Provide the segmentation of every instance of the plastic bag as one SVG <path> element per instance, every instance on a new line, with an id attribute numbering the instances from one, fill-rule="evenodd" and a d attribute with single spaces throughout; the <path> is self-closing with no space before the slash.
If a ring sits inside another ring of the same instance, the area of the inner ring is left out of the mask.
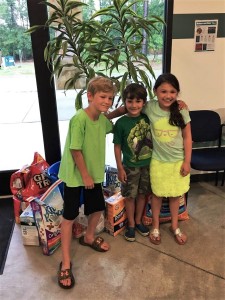
<path id="1" fill-rule="evenodd" d="M 10 182 L 10 187 L 12 194 L 16 196 L 20 201 L 26 201 L 27 198 L 31 196 L 39 196 L 47 190 L 51 184 L 50 179 L 46 175 L 46 171 L 49 165 L 38 152 L 35 152 L 33 161 L 30 165 L 26 165 L 19 170 L 15 172 L 11 175 Z"/>
<path id="2" fill-rule="evenodd" d="M 73 226 L 73 237 L 75 238 L 79 238 L 80 236 L 85 235 L 86 230 L 88 225 L 88 218 L 85 214 L 84 216 L 84 205 L 81 205 L 79 212 L 79 214 L 75 220 Z M 95 234 L 98 234 L 104 231 L 105 225 L 105 218 L 103 213 L 102 213 L 99 220 L 98 224 L 96 227 Z"/>

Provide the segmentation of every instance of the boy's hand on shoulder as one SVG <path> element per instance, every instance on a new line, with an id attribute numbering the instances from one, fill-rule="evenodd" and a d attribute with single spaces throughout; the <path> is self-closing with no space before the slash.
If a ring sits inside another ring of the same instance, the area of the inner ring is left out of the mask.
<path id="1" fill-rule="evenodd" d="M 104 112 L 103 115 L 108 119 L 111 121 L 110 116 L 109 118 L 109 113 L 108 112 Z"/>
<path id="2" fill-rule="evenodd" d="M 127 111 L 125 106 L 123 106 L 125 105 L 121 106 L 109 112 L 105 113 L 105 115 L 109 120 L 110 118 L 110 120 L 121 116 L 125 114 L 126 114 Z"/>
<path id="3" fill-rule="evenodd" d="M 182 100 L 177 100 L 179 108 L 179 110 L 180 110 L 184 109 L 189 110 L 189 109 L 186 103 Z"/>

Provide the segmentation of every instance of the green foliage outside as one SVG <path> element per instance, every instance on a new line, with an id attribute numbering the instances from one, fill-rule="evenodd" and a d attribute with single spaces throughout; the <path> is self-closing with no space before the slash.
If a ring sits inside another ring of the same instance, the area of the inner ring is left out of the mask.
<path id="1" fill-rule="evenodd" d="M 156 60 L 158 56 L 158 54 L 162 54 L 163 46 L 163 31 L 164 29 L 162 25 L 162 24 L 157 23 L 156 26 L 157 30 L 153 30 L 151 37 L 149 39 L 149 50 L 154 56 L 154 60 Z M 152 0 L 151 2 L 150 0 L 149 10 L 150 14 L 152 12 L 154 12 L 154 14 L 162 17 L 163 19 L 164 17 L 164 7 L 165 5 L 164 0 L 158 1 L 160 0 Z"/>
<path id="2" fill-rule="evenodd" d="M 2 55 L 5 56 L 9 55 L 14 57 L 15 60 L 19 60 L 20 58 L 24 61 L 32 59 L 32 49 L 30 36 L 23 33 L 29 28 L 29 23 L 27 9 L 27 4 L 26 0 L 0 0 L 0 49 L 2 49 Z M 157 59 L 157 55 L 161 53 L 163 45 L 163 29 L 162 24 L 156 24 L 157 30 L 152 30 L 151 37 L 147 40 L 149 53 L 154 55 L 154 59 Z M 147 15 L 156 15 L 163 18 L 164 12 L 164 0 L 147 0 L 149 1 L 137 2 L 135 10 L 140 15 L 144 16 L 144 2 L 148 2 L 148 10 Z M 82 17 L 84 21 L 88 21 L 97 9 L 106 7 L 112 4 L 112 0 L 82 0 L 83 3 L 88 4 L 83 8 Z M 103 23 L 107 18 L 104 16 L 100 19 Z"/>
<path id="3" fill-rule="evenodd" d="M 15 60 L 21 60 L 19 59 L 25 60 L 32 59 L 32 53 L 31 40 L 29 35 L 24 34 L 25 30 L 29 29 L 26 0 L 0 0 L 0 47 L 2 51 L 2 56 L 13 56 Z"/>
<path id="4" fill-rule="evenodd" d="M 138 15 L 143 16 L 147 18 L 151 15 L 155 15 L 160 17 L 164 20 L 164 12 L 165 0 L 147 0 L 143 1 L 137 1 L 132 8 Z M 152 29 L 150 36 L 147 36 L 147 45 L 145 54 L 149 55 L 153 55 L 153 60 L 157 60 L 159 54 L 162 54 L 163 48 L 163 28 L 164 30 L 163 24 L 159 23 L 155 25 L 157 29 Z M 93 0 L 82 0 L 88 6 L 83 7 L 83 12 L 82 16 L 84 21 L 87 21 L 93 14 L 96 10 L 95 1 Z M 105 1 L 100 1 L 100 7 L 103 8 L 112 5 L 112 1 L 108 0 L 103 0 Z M 101 22 L 106 21 L 110 17 L 103 16 L 101 18 Z M 144 10 L 147 8 L 147 11 Z"/>

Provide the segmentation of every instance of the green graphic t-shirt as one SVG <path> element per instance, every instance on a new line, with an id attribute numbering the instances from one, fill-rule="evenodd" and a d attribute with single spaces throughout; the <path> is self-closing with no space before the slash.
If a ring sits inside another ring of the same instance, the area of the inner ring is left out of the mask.
<path id="1" fill-rule="evenodd" d="M 152 140 L 151 136 L 149 120 L 147 116 L 143 114 L 139 115 L 141 116 L 135 117 L 129 117 L 126 115 L 118 119 L 114 127 L 114 134 L 113 143 L 121 145 L 121 149 L 123 156 L 123 164 L 128 167 L 137 167 L 148 166 L 150 162 L 150 158 L 152 153 Z"/>

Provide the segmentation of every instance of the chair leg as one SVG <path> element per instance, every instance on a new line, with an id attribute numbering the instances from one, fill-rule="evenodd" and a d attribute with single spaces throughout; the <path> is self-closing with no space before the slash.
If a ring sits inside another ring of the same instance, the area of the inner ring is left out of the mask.
<path id="1" fill-rule="evenodd" d="M 218 184 L 218 178 L 219 172 L 217 171 L 215 175 L 215 179 L 216 177 L 215 182 L 215 186 L 219 185 Z"/>
<path id="2" fill-rule="evenodd" d="M 224 184 L 225 178 L 225 171 L 224 169 L 222 177 L 221 186 L 225 185 Z"/>

